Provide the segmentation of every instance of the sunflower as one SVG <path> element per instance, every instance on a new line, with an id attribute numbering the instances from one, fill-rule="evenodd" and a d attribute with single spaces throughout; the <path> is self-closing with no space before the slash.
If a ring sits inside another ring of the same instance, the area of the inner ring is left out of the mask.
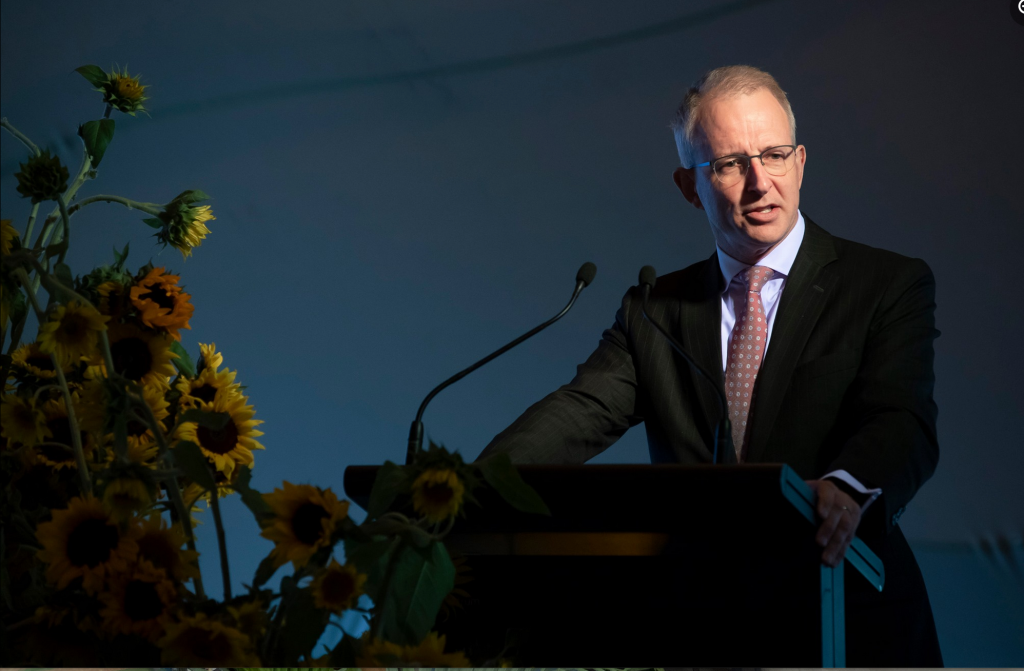
<path id="1" fill-rule="evenodd" d="M 215 371 L 223 362 L 223 358 L 222 354 L 216 351 L 216 347 L 214 343 L 207 344 L 199 343 L 201 354 L 201 369 L 211 368 Z"/>
<path id="2" fill-rule="evenodd" d="M 206 225 L 208 221 L 215 220 L 209 205 L 195 205 L 195 203 L 209 197 L 199 192 L 184 192 L 166 205 L 164 211 L 159 214 L 157 220 L 164 225 L 156 234 L 159 241 L 165 245 L 169 244 L 180 251 L 184 260 L 191 256 L 193 248 L 200 246 L 210 231 Z"/>
<path id="3" fill-rule="evenodd" d="M 134 477 L 119 477 L 106 484 L 103 495 L 103 505 L 111 513 L 111 519 L 120 522 L 130 519 L 134 512 L 148 508 L 152 503 L 152 496 L 145 483 Z"/>
<path id="4" fill-rule="evenodd" d="M 236 666 L 261 667 L 261 662 L 252 650 L 252 640 L 236 628 L 228 626 L 218 621 L 211 619 L 203 612 L 193 617 L 185 617 L 179 622 L 171 624 L 166 628 L 166 635 L 156 643 L 162 649 L 161 662 L 172 666 L 178 664 L 205 668 Z"/>
<path id="5" fill-rule="evenodd" d="M 127 458 L 129 462 L 142 465 L 155 470 L 157 466 L 157 457 L 159 453 L 159 446 L 151 437 L 127 435 Z M 109 457 L 112 461 L 114 457 L 113 451 L 110 451 Z"/>
<path id="6" fill-rule="evenodd" d="M 56 470 L 63 468 L 77 468 L 77 462 L 73 447 L 73 441 L 67 405 L 62 395 L 45 402 L 42 407 L 46 420 L 46 425 L 50 438 L 42 444 L 36 447 L 36 453 L 40 461 Z M 75 412 L 79 430 L 79 435 L 86 458 L 90 457 L 97 444 L 95 431 L 98 427 L 96 415 L 89 411 L 86 404 L 82 403 L 77 392 L 72 394 L 72 407 Z"/>
<path id="7" fill-rule="evenodd" d="M 169 415 L 170 404 L 165 398 L 165 389 L 159 386 L 148 384 L 142 387 L 142 399 L 150 408 L 159 430 L 166 431 L 164 421 Z M 152 441 L 156 439 L 149 425 L 134 419 L 130 419 L 127 424 L 127 435 L 142 441 Z"/>
<path id="8" fill-rule="evenodd" d="M 139 635 L 153 642 L 160 638 L 169 619 L 169 613 L 176 600 L 176 591 L 174 585 L 162 570 L 157 570 L 147 563 L 132 565 L 129 570 L 113 575 L 108 582 L 108 589 L 98 596 L 104 605 L 100 613 L 104 629 L 113 634 Z"/>
<path id="9" fill-rule="evenodd" d="M 176 438 L 187 440 L 199 445 L 206 456 L 213 461 L 216 470 L 222 472 L 230 480 L 237 464 L 253 464 L 252 450 L 265 448 L 254 439 L 264 433 L 254 428 L 263 421 L 252 419 L 254 412 L 253 406 L 246 405 L 247 397 L 224 389 L 216 394 L 212 403 L 199 403 L 200 409 L 209 412 L 228 416 L 227 423 L 222 429 L 211 429 L 192 422 L 183 422 L 178 429 Z"/>
<path id="10" fill-rule="evenodd" d="M 330 489 L 322 490 L 311 485 L 294 485 L 285 481 L 282 489 L 275 488 L 274 493 L 262 495 L 277 519 L 261 531 L 261 535 L 276 543 L 271 555 L 277 568 L 291 560 L 295 569 L 301 568 L 317 550 L 330 544 L 332 536 L 337 526 L 347 516 L 349 501 L 339 501 Z"/>
<path id="11" fill-rule="evenodd" d="M 97 286 L 96 291 L 99 297 L 98 306 L 99 311 L 117 321 L 128 312 L 129 300 L 128 286 L 115 280 L 109 280 Z"/>
<path id="12" fill-rule="evenodd" d="M 42 351 L 38 342 L 32 342 L 19 347 L 12 355 L 11 363 L 40 379 L 55 379 L 57 374 L 50 355 Z M 62 365 L 63 372 L 68 373 L 72 368 L 67 365 Z"/>
<path id="13" fill-rule="evenodd" d="M 416 478 L 412 485 L 412 500 L 415 511 L 424 516 L 431 522 L 440 522 L 457 513 L 462 503 L 465 487 L 454 470 L 448 469 L 427 469 Z"/>
<path id="14" fill-rule="evenodd" d="M 139 318 L 147 326 L 157 329 L 165 329 L 176 340 L 180 340 L 179 328 L 192 329 L 188 322 L 195 308 L 189 301 L 190 295 L 182 292 L 178 284 L 180 276 L 168 274 L 163 267 L 151 269 L 144 278 L 138 281 L 130 291 L 131 302 L 139 312 Z"/>
<path id="15" fill-rule="evenodd" d="M 100 314 L 95 308 L 72 300 L 66 305 L 59 305 L 51 313 L 47 321 L 39 327 L 38 339 L 40 352 L 55 353 L 62 365 L 74 364 L 84 357 L 92 357 L 98 355 L 97 346 L 99 333 L 107 329 L 106 323 L 110 318 Z"/>
<path id="16" fill-rule="evenodd" d="M 219 372 L 216 366 L 204 368 L 193 380 L 182 376 L 177 382 L 175 387 L 181 394 L 179 404 L 185 408 L 197 407 L 198 403 L 213 403 L 218 391 L 224 389 L 233 394 L 241 394 L 241 385 L 235 382 L 236 372 L 225 369 Z"/>
<path id="17" fill-rule="evenodd" d="M 127 570 L 129 562 L 134 559 L 138 549 L 135 538 L 137 534 L 132 530 L 122 531 L 103 507 L 99 500 L 91 496 L 86 498 L 78 497 L 72 499 L 66 509 L 53 511 L 52 520 L 38 525 L 36 536 L 42 548 L 38 553 L 39 559 L 47 564 L 46 574 L 47 580 L 62 589 L 76 578 L 81 577 L 87 593 L 94 594 L 102 589 L 105 577 L 115 572 Z"/>
<path id="18" fill-rule="evenodd" d="M 444 654 L 446 637 L 431 631 L 417 646 L 400 646 L 390 642 L 371 639 L 368 632 L 362 636 L 363 647 L 356 657 L 357 667 L 381 667 L 390 662 L 399 662 L 395 666 L 403 667 L 412 664 L 422 667 L 470 667 L 469 662 L 464 653 L 458 652 Z"/>
<path id="19" fill-rule="evenodd" d="M 165 334 L 149 332 L 128 324 L 119 324 L 111 327 L 109 335 L 112 360 L 116 371 L 127 378 L 145 386 L 153 386 L 166 389 L 169 385 L 169 378 L 176 373 L 171 361 L 179 356 L 170 350 L 172 339 Z M 95 377 L 105 369 L 105 364 L 100 356 L 93 356 L 94 364 L 87 373 L 87 377 Z"/>
<path id="20" fill-rule="evenodd" d="M 146 111 L 142 103 L 149 98 L 144 95 L 144 90 L 150 86 L 139 84 L 140 75 L 129 76 L 127 66 L 122 73 L 115 67 L 107 76 L 106 81 L 100 82 L 97 90 L 104 94 L 103 99 L 105 103 L 122 112 L 134 116 L 137 111 Z"/>
<path id="21" fill-rule="evenodd" d="M 162 569 L 167 576 L 182 582 L 199 577 L 199 570 L 197 566 L 198 552 L 182 548 L 186 540 L 180 524 L 168 527 L 167 522 L 158 514 L 153 514 L 138 523 L 137 541 L 139 562 L 149 564 L 158 569 Z"/>
<path id="22" fill-rule="evenodd" d="M 0 253 L 6 255 L 10 253 L 14 239 L 19 237 L 19 233 L 12 225 L 12 220 L 3 218 L 0 222 Z"/>
<path id="23" fill-rule="evenodd" d="M 363 592 L 362 587 L 369 577 L 357 571 L 355 567 L 347 563 L 342 565 L 332 558 L 330 565 L 318 574 L 312 584 L 312 591 L 316 607 L 332 611 L 337 614 L 354 606 L 359 596 Z"/>
<path id="24" fill-rule="evenodd" d="M 12 443 L 17 443 L 31 447 L 51 437 L 52 433 L 47 426 L 45 414 L 35 404 L 34 400 L 19 397 L 12 394 L 4 394 L 0 400 L 0 434 Z"/>

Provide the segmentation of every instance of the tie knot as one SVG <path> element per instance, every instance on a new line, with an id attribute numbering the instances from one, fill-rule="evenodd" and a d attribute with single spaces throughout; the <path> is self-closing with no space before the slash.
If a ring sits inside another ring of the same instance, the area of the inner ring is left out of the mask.
<path id="1" fill-rule="evenodd" d="M 770 268 L 765 266 L 752 266 L 747 270 L 748 290 L 759 294 L 767 281 L 772 277 L 774 271 Z"/>

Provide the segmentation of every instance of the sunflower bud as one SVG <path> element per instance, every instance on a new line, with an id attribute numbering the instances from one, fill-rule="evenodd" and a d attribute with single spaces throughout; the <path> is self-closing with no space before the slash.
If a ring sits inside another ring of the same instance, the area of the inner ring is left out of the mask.
<path id="1" fill-rule="evenodd" d="M 104 102 L 121 112 L 134 116 L 136 112 L 146 111 L 142 103 L 149 99 L 144 93 L 144 89 L 149 87 L 139 83 L 139 76 L 130 77 L 126 67 L 123 73 L 115 68 L 107 77 L 106 81 L 99 83 L 98 90 L 104 94 L 103 98 Z"/>
<path id="2" fill-rule="evenodd" d="M 43 150 L 39 155 L 31 157 L 26 164 L 20 164 L 21 170 L 15 174 L 18 182 L 17 190 L 24 197 L 30 197 L 33 204 L 48 200 L 56 200 L 58 196 L 66 190 L 69 172 L 57 156 L 51 156 L 49 150 Z"/>

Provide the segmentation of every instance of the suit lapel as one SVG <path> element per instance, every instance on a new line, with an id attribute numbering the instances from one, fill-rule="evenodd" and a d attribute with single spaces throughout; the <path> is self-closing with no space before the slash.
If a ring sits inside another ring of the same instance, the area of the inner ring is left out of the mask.
<path id="1" fill-rule="evenodd" d="M 700 281 L 681 303 L 680 316 L 680 328 L 682 335 L 682 344 L 698 364 L 711 374 L 719 388 L 723 388 L 721 337 L 721 275 L 716 252 L 706 261 L 700 276 Z M 696 390 L 705 421 L 712 435 L 721 415 L 718 394 L 713 386 L 688 364 L 682 362 L 689 370 L 693 386 Z"/>
<path id="2" fill-rule="evenodd" d="M 781 297 L 764 363 L 757 380 L 757 396 L 751 412 L 753 417 L 750 429 L 748 462 L 758 462 L 762 456 L 797 362 L 812 331 L 831 295 L 838 275 L 826 267 L 838 258 L 831 236 L 805 216 L 805 234 Z"/>

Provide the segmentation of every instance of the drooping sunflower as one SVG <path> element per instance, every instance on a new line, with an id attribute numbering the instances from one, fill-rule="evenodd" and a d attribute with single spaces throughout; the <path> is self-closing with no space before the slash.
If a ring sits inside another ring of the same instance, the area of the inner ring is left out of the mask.
<path id="1" fill-rule="evenodd" d="M 142 385 L 166 389 L 169 385 L 169 378 L 176 373 L 172 362 L 178 355 L 171 351 L 172 338 L 165 334 L 145 331 L 131 324 L 119 324 L 111 326 L 109 335 L 112 359 L 116 372 Z M 93 366 L 86 374 L 93 377 L 105 370 L 105 364 L 99 355 L 93 357 Z"/>
<path id="2" fill-rule="evenodd" d="M 126 570 L 137 554 L 136 533 L 130 528 L 120 529 L 98 499 L 91 497 L 72 499 L 66 509 L 53 511 L 52 520 L 38 525 L 36 536 L 43 549 L 38 552 L 39 559 L 47 564 L 46 575 L 48 581 L 62 589 L 75 579 L 81 577 L 87 593 L 93 594 L 102 589 L 105 578 L 112 573 Z"/>
<path id="3" fill-rule="evenodd" d="M 169 621 L 170 612 L 177 599 L 175 587 L 163 571 L 154 568 L 147 563 L 133 564 L 128 570 L 114 574 L 108 581 L 108 589 L 98 596 L 104 605 L 100 613 L 104 629 L 111 634 L 135 634 L 146 638 L 153 642 L 162 637 L 165 627 Z"/>
<path id="4" fill-rule="evenodd" d="M 130 519 L 136 511 L 144 510 L 152 504 L 153 498 L 145 483 L 134 477 L 119 477 L 106 484 L 103 495 L 103 504 L 110 513 L 112 519 L 118 522 Z"/>
<path id="5" fill-rule="evenodd" d="M 206 367 L 193 379 L 182 376 L 174 387 L 181 393 L 179 404 L 185 408 L 197 407 L 199 403 L 212 403 L 218 391 L 224 389 L 233 394 L 241 394 L 241 385 L 235 382 L 236 372 L 227 369 L 219 370 L 215 367 Z"/>
<path id="6" fill-rule="evenodd" d="M 150 269 L 146 276 L 137 282 L 130 290 L 130 296 L 132 303 L 138 311 L 140 320 L 147 326 L 157 329 L 164 329 L 176 340 L 180 340 L 179 328 L 192 329 L 188 322 L 195 308 L 189 301 L 190 295 L 182 291 L 178 284 L 180 277 L 166 273 L 164 267 Z"/>
<path id="7" fill-rule="evenodd" d="M 158 215 L 158 220 L 164 224 L 163 228 L 156 233 L 158 240 L 164 244 L 169 244 L 180 251 L 184 260 L 191 256 L 193 248 L 199 247 L 210 231 L 205 222 L 217 219 L 213 215 L 209 205 L 195 205 L 196 199 L 193 195 L 183 199 L 183 194 L 165 206 L 164 211 Z M 203 195 L 199 200 L 203 200 L 207 197 Z"/>
<path id="8" fill-rule="evenodd" d="M 0 434 L 11 443 L 16 443 L 30 447 L 50 438 L 52 434 L 47 426 L 46 417 L 42 410 L 37 408 L 33 399 L 23 398 L 10 394 L 4 394 L 0 400 Z"/>
<path id="9" fill-rule="evenodd" d="M 137 541 L 139 563 L 150 563 L 155 568 L 164 570 L 168 576 L 182 582 L 200 576 L 197 564 L 199 552 L 183 549 L 186 539 L 180 524 L 169 525 L 159 514 L 153 514 L 138 523 Z"/>
<path id="10" fill-rule="evenodd" d="M 330 489 L 322 490 L 315 486 L 303 484 L 295 485 L 284 480 L 282 489 L 275 488 L 274 492 L 262 496 L 275 515 L 275 520 L 261 531 L 261 535 L 275 543 L 275 547 L 271 554 L 277 567 L 291 561 L 295 569 L 301 568 L 317 550 L 330 544 L 332 536 L 338 524 L 347 517 L 349 501 L 340 501 Z"/>
<path id="11" fill-rule="evenodd" d="M 210 668 L 217 667 L 262 666 L 261 662 L 253 650 L 251 639 L 239 630 L 210 618 L 204 612 L 192 617 L 185 617 L 180 621 L 169 625 L 166 630 L 166 635 L 156 642 L 162 651 L 161 660 L 163 664 Z"/>
<path id="12" fill-rule="evenodd" d="M 237 465 L 253 463 L 252 449 L 265 449 L 255 438 L 264 434 L 255 428 L 262 420 L 253 420 L 254 410 L 252 406 L 246 405 L 247 397 L 225 389 L 216 394 L 212 403 L 199 403 L 200 409 L 228 417 L 224 427 L 220 429 L 212 429 L 193 422 L 183 422 L 178 429 L 177 438 L 187 440 L 199 445 L 203 452 L 214 464 L 217 471 L 223 472 L 226 477 L 230 479 Z"/>
<path id="13" fill-rule="evenodd" d="M 358 572 L 355 567 L 347 563 L 342 565 L 332 558 L 330 565 L 321 571 L 316 577 L 311 585 L 315 606 L 339 614 L 343 611 L 354 607 L 359 597 L 363 592 L 363 586 L 369 576 Z"/>
<path id="14" fill-rule="evenodd" d="M 56 378 L 56 372 L 50 354 L 42 351 L 38 342 L 32 342 L 19 347 L 12 355 L 11 364 L 26 371 L 38 378 L 46 380 Z M 67 373 L 72 369 L 67 364 L 62 367 L 63 372 Z"/>
<path id="15" fill-rule="evenodd" d="M 77 465 L 68 410 L 64 397 L 62 395 L 44 402 L 42 408 L 46 421 L 47 432 L 51 435 L 47 440 L 35 448 L 38 460 L 56 470 L 63 468 L 76 469 Z M 75 412 L 79 430 L 79 435 L 85 456 L 88 461 L 97 446 L 96 428 L 98 428 L 97 419 L 87 404 L 82 403 L 77 392 L 72 394 L 72 407 Z"/>
<path id="16" fill-rule="evenodd" d="M 14 228 L 10 219 L 2 219 L 0 222 L 0 252 L 4 255 L 9 254 L 12 248 L 14 239 L 19 237 L 18 231 Z"/>
<path id="17" fill-rule="evenodd" d="M 59 305 L 50 314 L 46 322 L 39 327 L 38 338 L 40 352 L 55 353 L 62 366 L 76 363 L 83 357 L 93 357 L 98 355 L 98 338 L 101 331 L 107 330 L 108 317 L 102 315 L 94 308 L 74 300 L 65 305 Z"/>
<path id="18" fill-rule="evenodd" d="M 431 522 L 441 522 L 458 512 L 463 500 L 465 487 L 455 471 L 450 469 L 427 469 L 416 478 L 412 485 L 412 500 L 415 511 L 424 516 Z"/>

